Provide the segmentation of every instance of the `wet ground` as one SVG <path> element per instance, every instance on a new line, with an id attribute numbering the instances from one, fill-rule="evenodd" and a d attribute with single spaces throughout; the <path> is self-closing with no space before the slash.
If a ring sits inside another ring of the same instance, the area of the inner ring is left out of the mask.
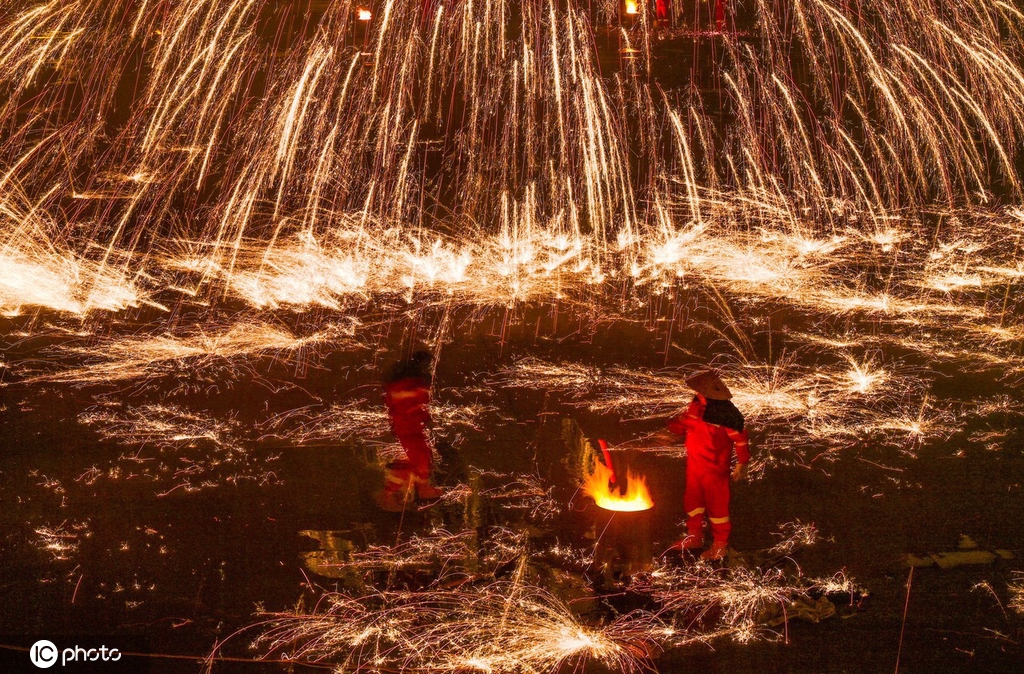
<path id="1" fill-rule="evenodd" d="M 627 321 L 597 322 L 577 311 L 544 307 L 504 317 L 498 312 L 380 322 L 363 346 L 334 351 L 329 343 L 303 353 L 163 365 L 143 378 L 88 384 L 26 382 L 12 367 L 3 394 L 0 463 L 0 529 L 3 533 L 0 630 L 9 645 L 44 636 L 58 643 L 65 635 L 93 635 L 138 646 L 155 657 L 135 659 L 139 671 L 199 671 L 199 664 L 180 656 L 204 657 L 227 638 L 220 657 L 254 660 L 245 628 L 259 621 L 258 613 L 311 605 L 320 591 L 339 589 L 339 580 L 310 572 L 302 557 L 319 545 L 302 531 L 331 532 L 356 544 L 389 544 L 442 526 L 454 531 L 467 525 L 465 508 L 448 503 L 399 515 L 377 511 L 372 496 L 382 479 L 381 465 L 394 447 L 386 432 L 333 439 L 317 433 L 315 418 L 331 405 L 358 402 L 367 412 L 379 412 L 376 381 L 388 360 L 447 320 L 456 324 L 441 345 L 435 383 L 437 405 L 485 407 L 472 421 L 439 422 L 437 438 L 455 449 L 440 480 L 457 485 L 468 467 L 535 476 L 560 510 L 539 523 L 492 513 L 492 522 L 533 528 L 538 541 L 556 533 L 582 549 L 590 546 L 571 477 L 558 464 L 567 450 L 560 431 L 563 418 L 574 418 L 589 437 L 607 437 L 614 446 L 660 426 L 660 419 L 637 420 L 588 411 L 569 395 L 495 382 L 494 374 L 527 356 L 609 367 L 655 368 L 694 362 L 691 357 L 665 350 L 662 330 Z M 1024 552 L 1024 446 L 1016 420 L 996 415 L 913 449 L 860 445 L 802 465 L 773 441 L 785 428 L 751 426 L 757 466 L 753 482 L 735 487 L 733 547 L 741 554 L 770 547 L 786 522 L 814 523 L 823 539 L 781 564 L 813 578 L 844 571 L 863 589 L 854 599 L 837 602 L 837 616 L 816 624 L 794 620 L 775 630 L 775 640 L 738 643 L 728 639 L 667 651 L 653 663 L 659 671 L 866 672 L 899 671 L 1010 672 L 1024 656 L 1021 616 L 1007 606 L 1007 586 L 1020 579 Z M 651 517 L 652 548 L 659 553 L 678 536 L 684 473 L 682 456 L 632 453 L 634 468 L 647 475 L 656 504 Z M 907 567 L 906 556 L 955 550 L 966 535 L 983 550 L 1009 550 L 1016 558 L 950 569 Z M 44 317 L 32 329 L 48 338 L 8 342 L 5 362 L 27 365 L 80 338 L 42 329 Z M 289 671 L 286 665 L 219 661 L 213 671 Z M 984 385 L 965 375 L 934 388 Z M 13 671 L 30 671 L 22 652 L 10 652 Z M 979 429 L 998 441 L 977 442 Z M 7 335 L 27 326 L 8 324 Z"/>

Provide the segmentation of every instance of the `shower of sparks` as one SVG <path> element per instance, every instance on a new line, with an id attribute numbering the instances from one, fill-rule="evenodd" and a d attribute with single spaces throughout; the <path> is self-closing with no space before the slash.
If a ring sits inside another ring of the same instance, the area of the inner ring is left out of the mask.
<path id="1" fill-rule="evenodd" d="M 101 439 L 114 442 L 126 450 L 114 465 L 103 468 L 93 466 L 84 477 L 91 484 L 102 478 L 113 480 L 142 477 L 160 488 L 160 495 L 176 492 L 191 493 L 219 486 L 223 482 L 257 481 L 260 485 L 279 481 L 271 465 L 278 458 L 282 446 L 331 445 L 354 441 L 375 444 L 389 437 L 388 420 L 382 406 L 361 401 L 322 408 L 300 408 L 260 421 L 250 430 L 234 416 L 186 405 L 163 402 L 130 405 L 103 394 L 97 404 L 78 415 L 78 423 L 93 428 Z M 479 491 L 503 509 L 529 512 L 531 519 L 548 520 L 561 510 L 551 495 L 552 486 L 544 486 L 536 475 L 512 475 L 476 470 Z M 484 415 L 498 423 L 503 418 L 494 407 L 478 404 L 463 405 L 443 404 L 433 407 L 434 418 L 447 429 L 478 430 Z M 391 441 L 375 446 L 375 463 L 382 467 L 390 461 L 405 457 L 403 448 Z M 468 486 L 446 489 L 444 501 L 465 503 L 472 491 Z"/>
<path id="2" fill-rule="evenodd" d="M 812 524 L 797 522 L 784 524 L 779 535 L 781 541 L 767 551 L 768 556 L 773 557 L 786 556 L 799 549 L 816 544 L 820 538 L 817 528 Z"/>
<path id="3" fill-rule="evenodd" d="M 410 552 L 443 560 L 444 575 L 434 580 L 434 589 L 401 591 L 379 590 L 364 594 L 331 593 L 319 600 L 315 614 L 270 614 L 256 627 L 261 631 L 254 644 L 269 655 L 314 662 L 328 662 L 343 666 L 451 671 L 479 670 L 489 672 L 556 671 L 567 662 L 579 666 L 592 658 L 617 671 L 641 671 L 655 648 L 650 630 L 660 623 L 650 615 L 635 612 L 601 627 L 591 627 L 580 621 L 565 604 L 544 589 L 525 582 L 527 550 L 524 536 L 499 532 L 498 554 L 481 557 L 462 547 L 475 539 L 475 532 L 456 536 L 444 532 L 386 550 L 369 550 L 367 559 L 351 559 L 355 565 L 390 563 L 395 552 L 398 560 L 407 559 Z M 473 582 L 479 575 L 460 572 L 459 561 L 519 559 L 511 581 Z M 459 585 L 458 591 L 443 588 Z M 453 554 L 439 556 L 445 549 Z"/>
<path id="4" fill-rule="evenodd" d="M 814 367 L 794 363 L 792 357 L 772 365 L 718 363 L 718 368 L 732 389 L 735 402 L 751 423 L 764 431 L 768 444 L 780 437 L 790 448 L 807 454 L 809 449 L 846 446 L 860 439 L 874 439 L 905 446 L 918 445 L 927 438 L 949 436 L 960 427 L 952 414 L 931 404 L 923 392 L 928 387 L 918 371 L 896 365 L 883 367 L 873 356 L 859 360 L 844 353 L 841 361 Z M 656 372 L 618 367 L 604 369 L 571 363 L 557 364 L 530 358 L 518 362 L 497 375 L 496 380 L 506 385 L 560 392 L 572 404 L 602 413 L 616 413 L 633 418 L 665 418 L 685 407 L 694 395 L 682 382 L 695 368 L 668 369 Z M 682 448 L 655 446 L 650 451 L 681 452 Z"/>
<path id="5" fill-rule="evenodd" d="M 64 522 L 55 526 L 45 526 L 35 529 L 35 533 L 38 537 L 37 546 L 51 555 L 54 561 L 68 561 L 73 553 L 77 552 L 80 540 L 92 536 L 87 522 L 73 523 Z"/>
<path id="6" fill-rule="evenodd" d="M 290 410 L 263 423 L 261 427 L 264 432 L 263 439 L 283 439 L 298 445 L 304 445 L 324 441 L 338 442 L 356 438 L 373 438 L 384 437 L 389 431 L 388 415 L 380 402 L 375 404 L 366 400 L 353 400 L 323 408 L 302 408 Z M 482 431 L 483 419 L 500 423 L 502 418 L 497 407 L 478 403 L 462 405 L 442 402 L 431 406 L 431 415 L 437 427 L 446 429 L 459 428 L 466 430 Z"/>
<path id="7" fill-rule="evenodd" d="M 95 429 L 102 439 L 115 442 L 125 450 L 113 464 L 104 468 L 93 466 L 77 479 L 90 485 L 100 480 L 112 481 L 140 479 L 154 486 L 156 495 L 189 494 L 247 481 L 263 485 L 280 481 L 271 466 L 280 456 L 265 451 L 255 452 L 256 442 L 246 438 L 240 423 L 235 418 L 219 419 L 207 411 L 185 409 L 174 405 L 154 404 L 133 407 L 105 402 L 79 415 L 79 422 Z"/>
<path id="8" fill-rule="evenodd" d="M 766 609 L 787 605 L 799 596 L 807 596 L 817 589 L 810 583 L 800 588 L 794 588 L 791 578 L 776 568 L 764 572 L 744 568 L 731 570 L 727 575 L 706 565 L 701 564 L 685 569 L 662 567 L 652 571 L 649 586 L 640 589 L 649 593 L 664 606 L 664 612 L 701 617 L 710 612 L 721 612 L 714 629 L 709 632 L 708 637 L 729 636 L 741 642 L 746 642 L 758 637 L 758 631 L 764 629 L 763 615 Z M 845 594 L 849 585 L 831 578 L 829 587 L 840 587 Z"/>
<path id="9" fill-rule="evenodd" d="M 563 505 L 552 495 L 555 489 L 554 485 L 545 485 L 539 476 L 530 474 L 509 474 L 496 471 L 473 468 L 470 472 L 470 484 L 464 484 L 446 488 L 440 500 L 444 503 L 467 505 L 475 498 L 482 498 L 508 513 L 520 513 L 533 522 L 549 522 L 564 511 Z"/>
<path id="10" fill-rule="evenodd" d="M 662 617 L 675 614 L 685 619 L 689 625 L 700 624 L 706 615 L 712 618 L 705 634 L 707 638 L 728 636 L 743 642 L 756 638 L 766 630 L 766 612 L 812 596 L 829 595 L 851 595 L 857 591 L 856 584 L 841 573 L 829 578 L 815 580 L 794 576 L 774 567 L 764 570 L 743 566 L 725 570 L 701 563 L 683 566 L 663 565 L 655 569 L 635 587 L 635 591 L 649 594 L 661 604 L 662 608 L 657 614 Z M 812 526 L 793 523 L 784 527 L 783 540 L 765 553 L 770 558 L 780 558 L 817 541 L 817 533 Z M 686 628 L 680 630 L 681 636 L 686 634 Z"/>
<path id="11" fill-rule="evenodd" d="M 229 447 L 237 442 L 234 437 L 238 434 L 237 423 L 213 420 L 209 417 L 172 406 L 158 405 L 147 405 L 139 408 L 133 408 L 121 413 L 100 408 L 83 413 L 79 418 L 80 423 L 97 427 L 97 431 L 102 438 L 116 440 L 126 445 L 169 447 L 194 445 L 206 441 L 219 448 Z"/>
<path id="12" fill-rule="evenodd" d="M 236 365 L 240 368 L 252 367 L 251 362 L 264 355 L 270 358 L 323 344 L 351 349 L 359 346 L 351 337 L 352 326 L 331 326 L 310 336 L 297 336 L 285 329 L 267 324 L 253 323 L 238 323 L 225 330 L 210 331 L 200 330 L 188 335 L 159 335 L 105 339 L 95 346 L 73 346 L 65 349 L 66 354 L 94 362 L 60 371 L 34 376 L 29 382 L 58 382 L 84 384 L 100 384 L 128 380 L 147 380 L 172 375 L 176 371 L 200 373 L 215 366 Z"/>
<path id="13" fill-rule="evenodd" d="M 500 528 L 493 531 L 483 547 L 477 545 L 476 534 L 470 530 L 455 534 L 442 530 L 433 531 L 423 536 L 414 535 L 407 541 L 392 546 L 372 545 L 361 551 L 352 552 L 343 560 L 326 564 L 338 573 L 352 572 L 387 571 L 411 568 L 449 568 L 472 558 L 484 568 L 493 570 L 497 566 L 515 561 L 525 553 L 524 536 L 508 529 Z"/>
<path id="14" fill-rule="evenodd" d="M 1021 614 L 1024 614 L 1024 574 L 1017 573 L 1018 578 L 1010 583 L 1008 587 L 1010 594 L 1010 600 L 1009 604 L 1010 608 Z"/>
<path id="15" fill-rule="evenodd" d="M 540 587 L 527 582 L 530 557 L 549 559 L 571 556 L 560 550 L 531 550 L 525 535 L 499 530 L 496 544 L 487 548 L 500 554 L 477 555 L 474 531 L 456 534 L 440 531 L 393 546 L 372 547 L 337 564 L 361 572 L 424 565 L 443 570 L 424 589 L 353 591 L 324 594 L 315 612 L 271 613 L 253 627 L 261 632 L 253 644 L 267 655 L 345 666 L 437 671 L 557 671 L 565 665 L 596 658 L 615 671 L 636 672 L 651 664 L 650 657 L 661 649 L 728 636 L 745 641 L 772 633 L 765 623 L 771 609 L 790 606 L 813 595 L 852 595 L 858 588 L 842 574 L 816 581 L 779 570 L 722 569 L 702 562 L 683 567 L 662 565 L 636 578 L 630 590 L 653 601 L 651 610 L 634 610 L 599 626 L 589 624 Z M 780 543 L 767 554 L 780 557 L 817 540 L 813 527 L 796 523 L 785 526 Z M 511 580 L 481 582 L 499 565 L 519 559 Z"/>
<path id="16" fill-rule="evenodd" d="M 0 308 L 11 315 L 38 306 L 76 314 L 231 295 L 257 308 L 338 308 L 380 293 L 411 297 L 420 292 L 490 304 L 559 296 L 574 287 L 624 280 L 655 288 L 672 278 L 692 277 L 741 294 L 780 299 L 822 312 L 981 320 L 987 308 L 945 299 L 1021 281 L 1017 251 L 1023 212 L 994 205 L 998 198 L 1019 199 L 1022 188 L 1015 161 L 1024 127 L 1020 13 L 1005 3 L 903 9 L 899 2 L 759 1 L 756 46 L 727 31 L 720 80 L 735 117 L 722 128 L 694 86 L 682 101 L 658 94 L 628 70 L 651 68 L 648 46 L 628 69 L 607 79 L 599 75 L 588 16 L 575 4 L 483 2 L 439 7 L 428 17 L 416 3 L 389 3 L 376 15 L 348 0 L 328 2 L 314 24 L 292 37 L 267 29 L 281 10 L 265 0 L 230 3 L 189 0 L 169 9 L 158 3 L 88 0 L 61 5 L 23 0 L 0 14 L 0 78 L 3 175 Z M 851 271 L 851 262 L 878 266 L 907 255 L 922 273 L 893 279 L 899 286 L 869 288 L 870 274 Z M 642 11 L 631 28 L 631 43 L 650 45 L 650 17 Z M 634 127 L 638 119 L 665 125 L 665 138 Z M 630 152 L 645 158 L 650 177 L 631 169 Z M 421 172 L 438 162 L 445 167 L 438 181 Z M 103 77 L 81 79 L 94 63 L 103 64 Z M 135 91 L 123 112 L 121 80 Z M 129 71 L 141 51 L 151 68 Z M 808 77 L 794 77 L 794 62 L 806 63 Z"/>
<path id="17" fill-rule="evenodd" d="M 291 410 L 270 410 L 246 438 L 236 420 L 166 399 L 220 393 L 240 381 L 261 383 L 262 365 L 305 364 L 307 351 L 371 352 L 370 321 L 417 320 L 435 309 L 480 319 L 529 305 L 587 315 L 592 324 L 657 324 L 666 348 L 719 366 L 749 422 L 803 465 L 861 442 L 910 454 L 923 443 L 959 431 L 967 415 L 1021 417 L 1020 406 L 1004 397 L 973 403 L 936 397 L 931 385 L 943 367 L 992 376 L 1008 388 L 1024 382 L 1021 146 L 1024 129 L 1024 14 L 1010 2 L 909 3 L 891 0 L 757 0 L 750 32 L 715 29 L 716 57 L 695 59 L 689 85 L 662 91 L 651 45 L 659 30 L 641 2 L 616 31 L 625 57 L 617 73 L 599 63 L 594 33 L 619 15 L 619 3 L 486 0 L 450 3 L 325 1 L 296 21 L 291 4 L 261 0 L 11 0 L 0 9 L 0 316 L 5 342 L 45 344 L 39 354 L 0 363 L 5 385 L 86 385 L 106 391 L 79 419 L 105 439 L 133 449 L 116 466 L 91 468 L 81 480 L 151 477 L 163 495 L 195 491 L 237 479 L 275 480 L 263 460 L 248 462 L 259 442 L 297 445 L 386 435 L 386 416 L 362 391 L 330 405 L 312 395 Z M 661 608 L 590 626 L 543 588 L 518 578 L 435 588 L 328 595 L 315 612 L 269 615 L 258 645 L 273 654 L 363 668 L 503 672 L 550 671 L 592 659 L 625 672 L 647 668 L 656 649 L 729 634 L 742 640 L 757 636 L 765 609 L 814 594 L 854 591 L 843 577 L 809 582 L 777 570 L 723 570 L 700 563 L 684 569 L 659 567 L 638 588 Z M 499 363 L 491 384 L 548 390 L 571 404 L 641 420 L 670 414 L 688 403 L 684 368 L 656 369 L 527 359 Z M 528 494 L 530 516 L 551 517 L 550 492 L 534 478 L 477 474 L 480 483 L 453 488 L 446 503 Z M 504 423 L 502 402 L 441 402 L 436 414 L 446 426 L 481 429 Z M 440 533 L 395 547 L 363 551 L 351 563 L 372 567 L 388 555 L 417 559 L 462 546 L 462 534 Z M 37 528 L 38 546 L 63 560 L 87 532 L 64 526 Z M 809 542 L 812 534 L 798 527 L 775 549 L 780 555 Z M 564 544 L 534 554 L 579 561 L 583 555 Z M 382 463 L 402 450 L 390 444 L 376 454 Z M 714 623 L 690 628 L 694 614 Z M 976 431 L 988 446 L 1002 438 Z M 133 393 L 146 401 L 110 402 Z"/>
<path id="18" fill-rule="evenodd" d="M 313 662 L 328 661 L 344 667 L 395 668 L 402 670 L 506 672 L 555 671 L 567 663 L 576 666 L 589 659 L 597 660 L 616 671 L 641 672 L 655 647 L 650 636 L 659 621 L 630 614 L 602 627 L 589 627 L 580 622 L 562 602 L 540 588 L 514 582 L 498 582 L 457 591 L 381 592 L 363 597 L 351 597 L 341 594 L 326 595 L 321 603 L 321 610 L 313 614 L 273 614 L 260 626 L 262 633 L 255 643 L 270 654 Z"/>
<path id="19" fill-rule="evenodd" d="M 294 34 L 273 30 L 283 11 L 276 3 L 191 0 L 174 5 L 87 0 L 61 5 L 23 0 L 0 13 L 0 130 L 0 311 L 14 318 L 44 307 L 59 314 L 98 317 L 141 311 L 158 323 L 185 307 L 190 318 L 142 337 L 101 336 L 57 354 L 87 364 L 38 375 L 30 365 L 14 364 L 29 381 L 93 383 L 158 376 L 167 362 L 198 370 L 213 359 L 278 354 L 322 343 L 349 349 L 358 343 L 359 323 L 303 337 L 264 319 L 271 310 L 297 317 L 315 310 L 353 315 L 377 304 L 415 311 L 433 306 L 506 307 L 523 303 L 565 302 L 592 309 L 595 321 L 641 315 L 653 305 L 693 291 L 707 310 L 695 328 L 718 335 L 723 349 L 743 355 L 733 374 L 748 382 L 739 399 L 753 419 L 806 417 L 805 431 L 817 438 L 853 437 L 853 429 L 920 439 L 949 432 L 942 414 L 875 418 L 923 404 L 916 387 L 921 376 L 871 354 L 875 349 L 900 350 L 928 363 L 951 361 L 1002 371 L 1013 384 L 1024 375 L 1017 295 L 1024 273 L 1019 251 L 1024 224 L 1017 160 L 1024 128 L 1023 16 L 1004 3 L 905 9 L 896 2 L 759 1 L 753 35 L 720 34 L 728 58 L 714 67 L 731 113 L 722 119 L 694 85 L 680 98 L 654 92 L 649 79 L 651 18 L 643 11 L 623 34 L 638 55 L 623 71 L 602 76 L 591 36 L 593 26 L 618 15 L 608 7 L 496 0 L 438 7 L 428 17 L 417 3 L 390 3 L 374 12 L 349 0 L 333 0 Z M 782 305 L 821 328 L 791 336 L 821 349 L 839 322 L 850 332 L 837 354 L 849 364 L 815 374 L 790 361 L 752 362 L 751 318 Z M 667 397 L 641 400 L 629 389 L 591 405 L 643 415 L 676 404 Z M 210 326 L 209 309 L 226 303 L 246 308 L 229 327 Z M 103 77 L 81 79 L 99 62 Z"/>

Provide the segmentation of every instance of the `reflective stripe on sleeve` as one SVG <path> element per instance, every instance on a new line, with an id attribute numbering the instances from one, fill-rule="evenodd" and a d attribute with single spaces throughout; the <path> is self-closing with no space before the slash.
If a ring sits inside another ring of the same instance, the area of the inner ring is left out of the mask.
<path id="1" fill-rule="evenodd" d="M 422 395 L 421 391 L 417 390 L 411 391 L 402 391 L 394 392 L 390 394 L 393 400 L 403 400 L 408 398 L 417 397 Z"/>

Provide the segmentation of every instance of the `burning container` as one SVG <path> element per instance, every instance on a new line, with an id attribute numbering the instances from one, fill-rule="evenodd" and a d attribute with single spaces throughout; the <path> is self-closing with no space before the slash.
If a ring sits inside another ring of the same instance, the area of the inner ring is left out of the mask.
<path id="1" fill-rule="evenodd" d="M 594 563 L 607 583 L 616 583 L 636 573 L 650 569 L 652 564 L 651 517 L 653 502 L 644 477 L 630 470 L 621 471 L 626 464 L 626 455 L 618 452 L 613 456 L 606 448 L 603 455 L 607 458 L 603 464 L 594 452 L 593 469 L 584 480 L 581 490 L 595 502 L 584 510 L 592 520 L 596 540 Z M 614 470 L 617 462 L 620 471 Z"/>
<path id="2" fill-rule="evenodd" d="M 588 512 L 593 519 L 597 540 L 594 553 L 594 565 L 599 571 L 606 584 L 614 584 L 624 581 L 634 574 L 651 569 L 653 556 L 650 530 L 651 510 L 639 511 L 613 511 L 591 506 Z"/>

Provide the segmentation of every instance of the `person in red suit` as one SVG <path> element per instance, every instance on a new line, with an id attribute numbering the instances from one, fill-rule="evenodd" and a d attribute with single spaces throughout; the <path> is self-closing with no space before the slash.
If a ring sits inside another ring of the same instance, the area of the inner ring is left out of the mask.
<path id="1" fill-rule="evenodd" d="M 656 18 L 659 23 L 666 26 L 669 24 L 670 18 L 671 0 L 655 0 Z"/>
<path id="2" fill-rule="evenodd" d="M 714 12 L 715 16 L 715 28 L 716 32 L 721 33 L 725 31 L 726 27 L 726 21 L 725 0 L 715 0 Z"/>
<path id="3" fill-rule="evenodd" d="M 429 483 L 433 463 L 431 446 L 427 436 L 427 427 L 431 425 L 430 405 L 431 369 L 432 357 L 429 352 L 420 350 L 413 353 L 411 357 L 396 364 L 383 386 L 385 403 L 392 431 L 406 452 L 407 460 L 394 462 L 387 467 L 384 490 L 379 495 L 379 505 L 386 510 L 402 510 L 412 494 L 421 499 L 437 499 L 442 493 Z"/>
<path id="4" fill-rule="evenodd" d="M 740 481 L 746 479 L 750 457 L 749 443 L 743 416 L 731 401 L 732 394 L 714 371 L 704 371 L 686 380 L 686 384 L 697 393 L 686 410 L 670 420 L 668 430 L 676 436 L 684 436 L 687 453 L 684 502 L 687 518 L 687 534 L 677 545 L 680 549 L 694 551 L 705 546 L 703 529 L 705 517 L 709 520 L 713 544 L 701 554 L 701 559 L 718 560 L 726 558 L 731 527 L 729 512 L 730 492 L 730 468 L 734 452 L 737 461 L 731 472 L 732 481 Z"/>

